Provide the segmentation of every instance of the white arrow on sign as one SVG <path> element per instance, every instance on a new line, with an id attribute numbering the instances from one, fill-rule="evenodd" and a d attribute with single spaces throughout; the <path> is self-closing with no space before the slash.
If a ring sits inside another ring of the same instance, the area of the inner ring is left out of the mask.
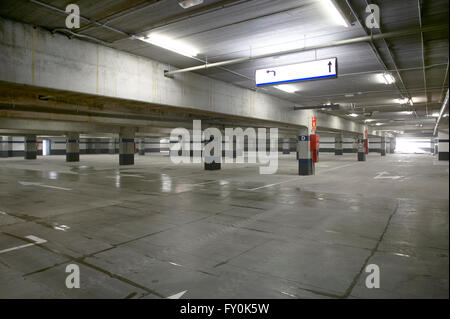
<path id="1" fill-rule="evenodd" d="M 174 295 L 167 297 L 167 299 L 179 299 L 188 291 L 186 290 L 184 291 L 183 291 Z"/>
<path id="2" fill-rule="evenodd" d="M 385 176 L 390 173 L 383 171 L 385 172 L 381 172 L 377 173 L 377 175 L 373 178 L 376 179 L 391 179 L 395 180 L 405 177 L 403 176 Z"/>
<path id="3" fill-rule="evenodd" d="M 73 189 L 68 188 L 58 187 L 49 185 L 41 184 L 43 183 L 33 182 L 29 182 L 19 181 L 19 185 L 20 184 L 23 186 L 37 186 L 47 188 L 57 189 L 61 190 L 70 191 Z"/>
<path id="4" fill-rule="evenodd" d="M 2 250 L 0 250 L 0 254 L 16 250 L 36 245 L 42 244 L 47 242 L 47 240 L 42 239 L 32 235 L 29 235 L 25 237 L 35 243 L 31 243 L 18 246 Z"/>

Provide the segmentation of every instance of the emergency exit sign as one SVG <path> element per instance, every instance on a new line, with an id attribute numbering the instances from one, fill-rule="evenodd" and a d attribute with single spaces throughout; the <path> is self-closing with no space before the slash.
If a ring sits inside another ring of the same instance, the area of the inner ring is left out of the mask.
<path id="1" fill-rule="evenodd" d="M 256 86 L 270 85 L 294 82 L 327 78 L 332 78 L 337 76 L 337 58 L 329 58 L 331 59 L 319 60 L 278 67 L 256 70 L 255 76 Z"/>

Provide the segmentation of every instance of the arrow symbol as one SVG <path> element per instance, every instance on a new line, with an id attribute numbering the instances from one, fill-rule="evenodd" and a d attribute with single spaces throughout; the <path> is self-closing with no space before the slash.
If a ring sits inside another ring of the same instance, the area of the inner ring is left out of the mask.
<path id="1" fill-rule="evenodd" d="M 19 181 L 19 185 L 20 184 L 23 186 L 37 186 L 47 188 L 57 189 L 61 190 L 69 191 L 73 190 L 69 188 L 58 187 L 35 182 L 29 182 Z"/>
<path id="2" fill-rule="evenodd" d="M 331 61 L 328 63 L 329 69 L 329 73 L 331 73 L 331 66 L 333 65 Z"/>
<path id="3" fill-rule="evenodd" d="M 183 291 L 174 295 L 167 297 L 167 299 L 179 299 L 188 291 L 186 290 L 184 291 Z"/>
<path id="4" fill-rule="evenodd" d="M 384 176 L 390 173 L 383 171 L 385 172 L 381 172 L 377 173 L 377 175 L 373 178 L 376 179 L 392 179 L 396 180 L 405 177 L 403 176 Z"/>
<path id="5" fill-rule="evenodd" d="M 273 70 L 269 70 L 265 72 L 268 73 L 266 74 L 273 73 L 273 76 L 276 76 L 276 71 Z"/>

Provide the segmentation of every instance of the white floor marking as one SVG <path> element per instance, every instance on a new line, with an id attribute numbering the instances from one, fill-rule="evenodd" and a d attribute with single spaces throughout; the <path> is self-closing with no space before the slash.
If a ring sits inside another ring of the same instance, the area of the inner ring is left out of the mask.
<path id="1" fill-rule="evenodd" d="M 297 180 L 299 180 L 299 178 L 294 178 L 296 179 L 292 179 L 277 183 L 266 185 L 260 187 L 249 189 L 243 189 L 239 188 L 238 190 L 249 191 L 253 191 L 258 190 L 260 189 L 274 186 L 289 182 Z M 355 165 L 356 164 L 348 164 L 344 165 L 327 169 L 323 170 L 320 171 L 322 172 L 326 172 L 342 168 Z"/>
<path id="2" fill-rule="evenodd" d="M 68 188 L 52 186 L 50 185 L 46 185 L 41 183 L 35 182 L 27 182 L 19 181 L 19 185 L 20 184 L 23 186 L 37 186 L 47 188 L 63 190 L 67 191 L 71 191 L 73 189 Z"/>
<path id="3" fill-rule="evenodd" d="M 282 294 L 287 295 L 294 298 L 298 298 L 294 295 L 283 291 L 280 291 Z"/>
<path id="4" fill-rule="evenodd" d="M 186 185 L 193 186 L 198 186 L 214 183 L 218 181 L 207 181 L 209 182 L 205 182 L 196 184 L 188 184 Z"/>
<path id="5" fill-rule="evenodd" d="M 114 179 L 118 177 L 129 177 L 144 178 L 144 176 L 143 175 L 131 174 L 118 174 L 114 176 L 109 176 L 105 178 L 112 178 Z"/>
<path id="6" fill-rule="evenodd" d="M 375 175 L 374 179 L 390 179 L 397 180 L 402 178 L 405 176 L 385 176 L 389 174 L 389 173 L 385 171 L 383 172 L 378 172 L 376 176 Z"/>
<path id="7" fill-rule="evenodd" d="M 292 179 L 284 181 L 277 183 L 266 185 L 260 187 L 249 189 L 243 189 L 239 188 L 238 190 L 250 191 L 254 191 L 260 189 L 274 186 L 278 185 L 292 181 L 297 180 L 299 180 L 299 178 L 294 178 L 296 179 Z"/>
<path id="8" fill-rule="evenodd" d="M 166 298 L 169 299 L 179 299 L 188 291 L 186 290 L 181 292 L 168 297 Z"/>
<path id="9" fill-rule="evenodd" d="M 16 250 L 32 246 L 45 243 L 48 241 L 32 235 L 29 235 L 25 237 L 35 242 L 18 246 L 2 250 L 0 250 L 0 254 Z"/>
<path id="10" fill-rule="evenodd" d="M 348 165 L 344 165 L 340 166 L 327 169 L 326 169 L 321 172 L 326 172 L 342 168 L 352 166 L 356 164 L 346 164 Z"/>
<path id="11" fill-rule="evenodd" d="M 172 262 L 168 262 L 171 264 L 175 266 L 183 267 L 182 266 L 182 265 Z"/>

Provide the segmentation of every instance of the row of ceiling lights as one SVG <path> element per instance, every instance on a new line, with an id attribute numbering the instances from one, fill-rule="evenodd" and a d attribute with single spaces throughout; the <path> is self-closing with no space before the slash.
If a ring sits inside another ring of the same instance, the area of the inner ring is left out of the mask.
<path id="1" fill-rule="evenodd" d="M 174 40 L 160 34 L 151 34 L 139 39 L 151 44 L 188 57 L 195 57 L 199 54 L 199 50 L 188 44 L 178 40 Z M 321 3 L 324 9 L 335 22 L 337 24 L 346 27 L 350 26 L 340 11 L 335 4 L 333 0 L 322 0 Z M 180 6 L 186 9 L 202 4 L 204 0 L 179 0 L 178 2 Z M 389 85 L 393 84 L 397 81 L 392 74 L 386 72 L 378 75 L 378 77 L 384 84 Z M 284 84 L 286 85 L 276 85 L 275 88 L 284 92 L 292 94 L 298 91 L 294 85 Z M 403 105 L 409 104 L 411 107 L 414 104 L 412 99 L 403 98 L 401 99 L 395 99 L 394 102 Z M 351 112 L 348 116 L 356 118 L 360 115 Z M 403 111 L 402 113 L 410 115 L 414 111 Z M 439 113 L 433 113 L 431 117 L 438 117 Z M 374 120 L 366 119 L 364 123 L 369 123 Z M 374 125 L 379 126 L 384 124 L 378 122 Z M 449 115 L 447 113 L 444 117 Z"/>

